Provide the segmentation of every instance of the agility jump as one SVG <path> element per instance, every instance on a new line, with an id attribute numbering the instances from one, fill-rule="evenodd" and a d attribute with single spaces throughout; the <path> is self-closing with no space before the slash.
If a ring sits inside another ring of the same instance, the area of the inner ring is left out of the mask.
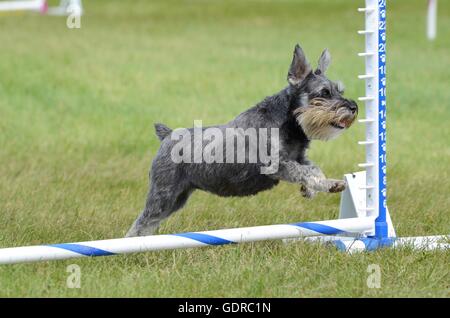
<path id="1" fill-rule="evenodd" d="M 358 165 L 366 170 L 344 175 L 348 186 L 341 196 L 340 219 L 324 221 L 250 227 L 200 232 L 195 232 L 114 239 L 85 242 L 56 244 L 8 248 L 0 249 L 0 264 L 56 260 L 80 257 L 105 256 L 150 251 L 198 247 L 281 239 L 288 241 L 299 239 L 317 240 L 331 244 L 344 251 L 372 250 L 384 247 L 398 247 L 405 246 L 422 249 L 450 249 L 449 235 L 422 237 L 397 238 L 387 207 L 386 176 L 386 6 L 386 0 L 366 0 L 365 7 L 357 10 L 365 15 L 365 28 L 357 32 L 365 37 L 365 51 L 357 55 L 365 59 L 365 73 L 358 77 L 365 81 L 366 95 L 358 99 L 365 102 L 366 118 L 358 120 L 366 126 L 366 139 L 358 143 L 366 148 L 366 161 Z"/>

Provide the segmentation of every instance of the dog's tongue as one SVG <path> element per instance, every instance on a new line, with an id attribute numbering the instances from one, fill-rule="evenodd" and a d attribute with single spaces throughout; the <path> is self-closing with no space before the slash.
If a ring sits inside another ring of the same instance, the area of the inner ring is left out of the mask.
<path id="1" fill-rule="evenodd" d="M 339 125 L 345 128 L 348 127 L 348 121 L 344 119 L 343 119 L 339 121 Z"/>

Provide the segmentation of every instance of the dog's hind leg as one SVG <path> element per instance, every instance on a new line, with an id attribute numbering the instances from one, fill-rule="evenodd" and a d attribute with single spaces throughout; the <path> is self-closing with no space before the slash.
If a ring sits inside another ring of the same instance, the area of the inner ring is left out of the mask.
<path id="1" fill-rule="evenodd" d="M 193 191 L 193 188 L 188 185 L 176 184 L 169 186 L 164 186 L 153 184 L 147 198 L 145 209 L 135 221 L 127 233 L 126 237 L 142 236 L 151 235 L 158 229 L 160 222 L 182 207 L 186 202 Z"/>

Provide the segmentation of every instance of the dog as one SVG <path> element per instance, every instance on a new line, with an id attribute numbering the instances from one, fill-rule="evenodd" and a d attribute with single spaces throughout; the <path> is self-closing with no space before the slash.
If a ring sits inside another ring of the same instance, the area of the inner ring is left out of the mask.
<path id="1" fill-rule="evenodd" d="M 338 82 L 333 82 L 324 75 L 331 61 L 329 50 L 325 49 L 319 59 L 317 68 L 313 71 L 301 47 L 297 44 L 294 49 L 293 57 L 287 76 L 288 85 L 277 93 L 266 98 L 258 104 L 242 113 L 227 124 L 206 128 L 200 128 L 200 133 L 212 128 L 218 134 L 230 129 L 267 129 L 271 131 L 270 138 L 259 138 L 252 142 L 245 138 L 244 146 L 251 146 L 258 151 L 263 146 L 268 146 L 272 155 L 269 163 L 259 155 L 257 161 L 249 162 L 250 152 L 239 162 L 225 162 L 218 160 L 214 162 L 174 160 L 174 151 L 179 145 L 179 133 L 175 139 L 173 131 L 163 124 L 155 124 L 156 133 L 161 142 L 158 152 L 152 163 L 152 167 L 149 175 L 150 186 L 144 210 L 135 221 L 126 235 L 127 237 L 152 235 L 159 226 L 160 222 L 182 207 L 194 190 L 202 190 L 221 196 L 248 196 L 272 188 L 282 181 L 298 184 L 302 195 L 307 198 L 311 198 L 318 192 L 336 193 L 345 190 L 346 184 L 341 180 L 327 179 L 319 167 L 307 158 L 306 153 L 311 140 L 329 140 L 335 138 L 352 125 L 358 115 L 358 107 L 355 101 L 343 97 L 343 86 Z M 198 147 L 208 145 L 206 140 L 194 141 L 188 139 L 188 146 Z M 190 160 L 193 154 L 182 149 L 179 154 Z M 186 129 L 184 135 L 195 132 L 195 128 Z M 262 170 L 271 165 L 273 169 L 262 174 Z M 233 142 L 234 151 L 243 148 Z M 223 144 L 216 143 L 216 150 L 220 150 Z"/>

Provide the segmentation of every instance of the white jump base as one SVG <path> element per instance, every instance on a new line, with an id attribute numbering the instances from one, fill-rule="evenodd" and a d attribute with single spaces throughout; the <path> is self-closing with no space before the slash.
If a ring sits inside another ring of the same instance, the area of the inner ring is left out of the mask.
<path id="1" fill-rule="evenodd" d="M 397 238 L 393 238 L 389 240 L 387 245 L 383 246 L 379 245 L 377 240 L 374 240 L 362 237 L 357 238 L 351 237 L 329 236 L 322 236 L 299 238 L 293 238 L 282 240 L 286 243 L 290 243 L 297 242 L 301 240 L 305 240 L 313 242 L 319 242 L 332 245 L 344 252 L 350 253 L 368 251 L 373 251 L 378 249 L 381 247 L 386 247 L 399 249 L 400 248 L 425 251 L 442 250 L 450 250 L 450 235 L 437 235 L 435 236 L 405 237 Z"/>

